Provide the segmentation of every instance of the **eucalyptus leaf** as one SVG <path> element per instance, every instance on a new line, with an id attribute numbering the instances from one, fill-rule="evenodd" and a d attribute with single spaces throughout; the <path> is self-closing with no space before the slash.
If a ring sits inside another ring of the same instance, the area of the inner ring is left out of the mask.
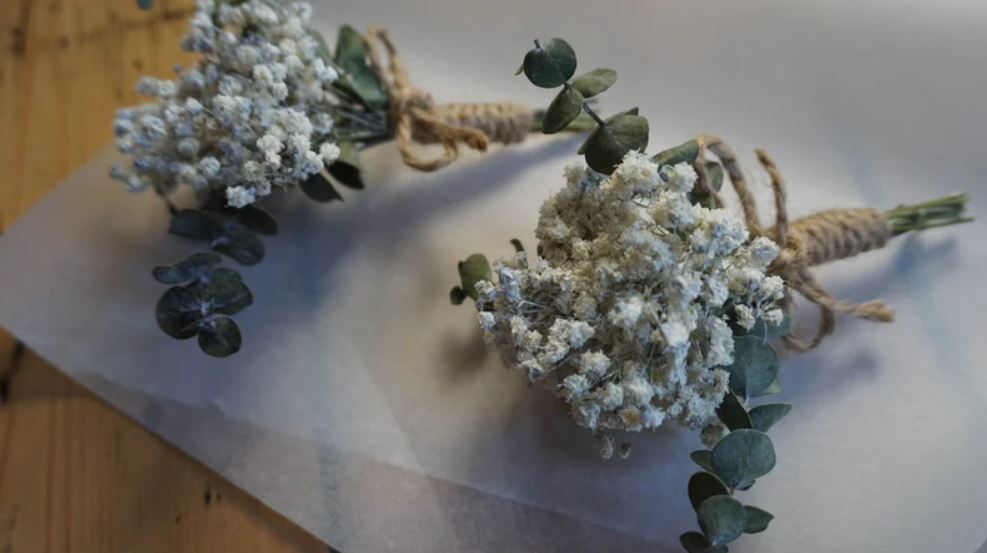
<path id="1" fill-rule="evenodd" d="M 704 469 L 711 472 L 715 472 L 711 460 L 711 450 L 697 450 L 690 453 L 690 458 L 698 465 Z"/>
<path id="2" fill-rule="evenodd" d="M 201 326 L 198 339 L 199 347 L 208 355 L 221 358 L 227 357 L 239 351 L 242 343 L 242 337 L 239 329 L 233 320 L 227 317 L 216 317 L 205 321 Z"/>
<path id="3" fill-rule="evenodd" d="M 359 150 L 353 141 L 343 140 L 337 142 L 337 145 L 340 149 L 340 154 L 336 161 L 326 169 L 332 177 L 345 186 L 354 189 L 362 189 L 365 187 L 361 176 L 362 168 L 360 161 Z"/>
<path id="4" fill-rule="evenodd" d="M 680 543 L 687 553 L 726 553 L 729 551 L 726 545 L 715 545 L 705 536 L 698 532 L 688 532 L 680 535 Z"/>
<path id="5" fill-rule="evenodd" d="M 303 193 L 312 200 L 323 203 L 335 201 L 342 201 L 343 197 L 338 192 L 332 185 L 327 178 L 320 173 L 315 173 L 299 185 Z"/>
<path id="6" fill-rule="evenodd" d="M 710 460 L 716 475 L 720 477 L 727 486 L 734 487 L 745 485 L 766 474 L 774 468 L 776 461 L 775 452 L 770 438 L 762 432 L 750 429 L 741 429 L 732 432 L 718 442 L 712 450 Z"/>
<path id="7" fill-rule="evenodd" d="M 369 64 L 367 46 L 361 33 L 349 25 L 345 25 L 340 28 L 337 40 L 335 63 L 342 69 L 344 74 L 333 84 L 341 84 L 345 88 L 349 87 L 372 108 L 379 109 L 386 107 L 388 100 L 378 77 Z"/>
<path id="8" fill-rule="evenodd" d="M 688 495 L 694 509 L 698 509 L 705 501 L 711 497 L 718 495 L 730 495 L 729 490 L 723 482 L 713 474 L 709 472 L 696 472 L 690 479 L 688 483 Z"/>
<path id="9" fill-rule="evenodd" d="M 233 221 L 226 223 L 222 235 L 211 243 L 212 250 L 227 256 L 245 265 L 252 265 L 261 261 L 265 253 L 264 243 L 259 236 L 241 224 Z"/>
<path id="10" fill-rule="evenodd" d="M 724 171 L 722 166 L 719 162 L 713 161 L 705 161 L 705 167 L 708 183 L 711 188 L 717 192 L 721 191 L 724 180 Z"/>
<path id="11" fill-rule="evenodd" d="M 621 116 L 626 115 L 639 115 L 639 107 L 635 107 L 628 110 L 615 114 L 608 119 L 608 121 Z M 586 152 L 587 144 L 589 143 L 589 139 L 592 137 L 592 133 L 581 145 L 577 152 L 580 155 L 584 155 Z"/>
<path id="12" fill-rule="evenodd" d="M 217 267 L 212 273 L 209 280 L 218 279 L 233 279 L 242 280 L 242 275 L 236 270 L 224 267 Z"/>
<path id="13" fill-rule="evenodd" d="M 769 387 L 778 375 L 779 365 L 778 355 L 774 348 L 763 339 L 749 336 L 734 338 L 734 360 L 732 364 L 723 368 L 729 375 L 729 388 L 739 395 L 750 396 L 759 394 Z"/>
<path id="14" fill-rule="evenodd" d="M 582 113 L 583 97 L 580 92 L 571 87 L 565 87 L 558 94 L 549 106 L 544 115 L 542 123 L 542 132 L 546 134 L 553 134 L 562 131 L 575 119 Z"/>
<path id="15" fill-rule="evenodd" d="M 751 480 L 753 481 L 748 482 L 743 485 L 737 487 L 736 490 L 742 491 L 746 491 L 752 488 L 756 482 L 756 480 Z"/>
<path id="16" fill-rule="evenodd" d="M 308 34 L 314 39 L 317 44 L 317 55 L 326 63 L 332 64 L 334 61 L 329 47 L 323 35 L 314 29 L 309 29 Z"/>
<path id="17" fill-rule="evenodd" d="M 164 332 L 173 338 L 180 339 L 187 339 L 196 335 L 197 329 L 191 328 L 194 323 L 203 317 L 199 300 L 193 292 L 183 287 L 174 286 L 168 289 L 159 300 L 156 306 L 156 319 L 159 326 Z"/>
<path id="18" fill-rule="evenodd" d="M 218 236 L 222 233 L 222 224 L 213 216 L 203 211 L 190 209 L 182 209 L 173 216 L 170 223 L 169 233 L 192 239 L 207 240 L 211 240 Z"/>
<path id="19" fill-rule="evenodd" d="M 586 162 L 593 170 L 603 174 L 611 174 L 627 153 L 633 150 L 643 151 L 647 148 L 649 128 L 647 119 L 638 115 L 624 114 L 609 121 L 607 125 L 598 127 L 587 140 L 585 151 Z"/>
<path id="20" fill-rule="evenodd" d="M 698 157 L 699 151 L 699 146 L 697 141 L 693 139 L 675 147 L 663 151 L 653 156 L 652 160 L 661 165 L 675 165 L 682 162 L 691 163 Z"/>
<path id="21" fill-rule="evenodd" d="M 268 235 L 277 235 L 279 228 L 277 221 L 269 212 L 258 206 L 251 204 L 237 210 L 236 215 L 237 221 L 250 230 L 259 234 Z"/>
<path id="22" fill-rule="evenodd" d="M 464 302 L 467 297 L 466 293 L 461 287 L 457 286 L 451 289 L 449 297 L 450 297 L 450 302 L 454 305 L 460 305 Z"/>
<path id="23" fill-rule="evenodd" d="M 510 240 L 510 242 L 514 248 L 516 253 L 520 253 L 525 252 L 525 249 L 523 245 L 519 239 L 515 238 Z"/>
<path id="24" fill-rule="evenodd" d="M 753 408 L 749 413 L 753 428 L 762 432 L 768 432 L 771 427 L 790 412 L 792 405 L 788 403 L 768 403 Z"/>
<path id="25" fill-rule="evenodd" d="M 488 260 L 483 254 L 472 254 L 464 261 L 460 261 L 458 265 L 458 269 L 461 279 L 461 286 L 466 295 L 474 300 L 478 300 L 478 294 L 474 286 L 479 282 L 485 280 L 492 281 L 493 277 L 492 270 Z"/>
<path id="26" fill-rule="evenodd" d="M 758 394 L 752 394 L 753 397 L 759 397 L 772 394 L 779 394 L 782 390 L 782 386 L 780 380 L 776 377 L 774 381 L 764 390 Z"/>
<path id="27" fill-rule="evenodd" d="M 202 303 L 210 313 L 218 313 L 228 315 L 232 315 L 251 305 L 253 300 L 251 291 L 239 278 L 229 276 L 220 278 L 214 278 L 205 284 L 199 292 L 199 296 Z"/>
<path id="28" fill-rule="evenodd" d="M 744 506 L 746 522 L 744 532 L 748 534 L 754 534 L 762 532 L 767 529 L 768 525 L 775 518 L 769 513 L 759 508 L 747 505 L 749 506 Z"/>
<path id="29" fill-rule="evenodd" d="M 209 252 L 202 252 L 193 254 L 172 264 L 155 267 L 152 271 L 152 276 L 159 282 L 166 284 L 181 284 L 189 281 L 207 277 L 222 260 L 218 254 Z"/>
<path id="30" fill-rule="evenodd" d="M 617 75 L 615 70 L 608 68 L 599 68 L 574 78 L 572 82 L 571 86 L 581 93 L 584 98 L 590 98 L 599 94 L 610 88 L 617 81 Z"/>
<path id="31" fill-rule="evenodd" d="M 742 535 L 746 524 L 745 511 L 744 506 L 738 501 L 728 495 L 719 495 L 708 498 L 697 510 L 697 516 L 700 527 L 707 538 L 716 544 L 725 544 L 733 541 Z"/>
<path id="32" fill-rule="evenodd" d="M 728 390 L 724 396 L 723 400 L 718 407 L 716 412 L 719 419 L 732 431 L 740 429 L 748 429 L 753 428 L 751 417 L 736 395 L 731 391 Z"/>
<path id="33" fill-rule="evenodd" d="M 575 72 L 577 64 L 575 52 L 565 40 L 558 38 L 553 38 L 537 45 L 526 54 L 523 64 L 524 72 L 531 83 L 542 88 L 553 88 L 561 86 L 569 80 Z"/>

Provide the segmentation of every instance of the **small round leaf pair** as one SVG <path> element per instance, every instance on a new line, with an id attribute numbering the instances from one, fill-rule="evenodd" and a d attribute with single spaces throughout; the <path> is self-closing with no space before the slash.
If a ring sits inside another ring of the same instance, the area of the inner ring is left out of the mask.
<path id="1" fill-rule="evenodd" d="M 525 56 L 522 68 L 526 76 L 532 84 L 542 88 L 555 88 L 563 85 L 574 75 L 577 64 L 576 55 L 573 49 L 564 39 L 554 38 L 542 43 L 536 42 L 536 47 L 530 50 Z"/>

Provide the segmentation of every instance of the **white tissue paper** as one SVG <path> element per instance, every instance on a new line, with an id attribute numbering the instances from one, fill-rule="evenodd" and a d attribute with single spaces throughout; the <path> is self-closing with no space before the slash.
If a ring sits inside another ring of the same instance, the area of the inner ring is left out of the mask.
<path id="1" fill-rule="evenodd" d="M 267 241 L 267 258 L 242 270 L 256 303 L 237 317 L 245 339 L 241 353 L 223 360 L 208 358 L 190 341 L 172 341 L 157 328 L 152 307 L 166 288 L 150 278 L 150 268 L 200 250 L 202 245 L 166 234 L 168 214 L 154 195 L 128 195 L 106 173 L 118 155 L 109 147 L 37 204 L 0 239 L 0 322 L 48 360 L 116 406 L 344 553 L 567 552 L 679 551 L 678 534 L 698 528 L 685 489 L 698 437 L 673 428 L 626 437 L 635 447 L 629 460 L 601 461 L 588 431 L 575 427 L 560 400 L 506 370 L 485 350 L 471 305 L 450 306 L 447 292 L 457 283 L 456 262 L 474 252 L 506 255 L 515 236 L 531 246 L 539 205 L 548 193 L 563 186 L 562 167 L 575 161 L 579 137 L 534 137 L 522 146 L 473 155 L 433 175 L 403 169 L 393 144 L 366 153 L 367 191 L 344 191 L 346 203 L 320 206 L 292 192 L 277 207 L 283 233 Z M 651 152 L 680 143 L 700 131 L 720 134 L 754 169 L 753 147 L 768 148 L 788 182 L 793 215 L 834 207 L 893 207 L 965 189 L 973 195 L 971 210 L 987 217 L 982 155 L 987 138 L 986 6 L 981 2 L 853 1 L 553 1 L 351 0 L 315 6 L 319 28 L 332 37 L 339 23 L 388 25 L 415 83 L 444 101 L 517 100 L 545 107 L 553 95 L 511 75 L 534 38 L 566 37 L 579 53 L 580 70 L 613 66 L 621 78 L 599 101 L 605 114 L 638 105 L 651 122 Z M 987 249 L 981 222 L 896 239 L 884 250 L 818 270 L 820 279 L 836 297 L 860 301 L 881 297 L 898 310 L 895 324 L 884 325 L 843 318 L 835 335 L 819 351 L 783 359 L 783 399 L 794 404 L 792 413 L 771 432 L 779 457 L 777 468 L 742 498 L 777 515 L 769 530 L 730 545 L 740 553 L 863 551 L 912 553 L 976 551 L 987 536 L 987 374 L 982 345 Z M 755 191 L 766 207 L 771 204 L 766 176 L 752 168 Z M 805 307 L 799 317 L 810 323 L 815 313 Z"/>

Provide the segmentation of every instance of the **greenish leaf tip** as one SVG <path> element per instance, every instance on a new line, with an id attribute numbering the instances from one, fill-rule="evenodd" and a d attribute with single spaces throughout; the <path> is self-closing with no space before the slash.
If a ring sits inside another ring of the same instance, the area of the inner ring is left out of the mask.
<path id="1" fill-rule="evenodd" d="M 690 453 L 690 458 L 698 465 L 702 468 L 710 472 L 714 472 L 713 466 L 711 462 L 711 450 L 697 450 Z"/>
<path id="2" fill-rule="evenodd" d="M 585 98 L 591 98 L 609 89 L 617 81 L 617 75 L 615 70 L 607 68 L 599 68 L 579 76 L 574 79 L 571 86 L 575 89 Z"/>
<path id="3" fill-rule="evenodd" d="M 542 88 L 555 88 L 561 86 L 569 80 L 575 72 L 577 63 L 575 52 L 567 42 L 559 38 L 553 38 L 542 43 L 536 42 L 536 47 L 530 50 L 525 56 L 523 64 L 524 73 L 531 83 Z"/>
<path id="4" fill-rule="evenodd" d="M 299 185 L 303 193 L 312 200 L 323 203 L 335 201 L 343 201 L 343 198 L 324 175 L 320 173 L 315 173 Z"/>
<path id="5" fill-rule="evenodd" d="M 717 415 L 720 420 L 729 430 L 748 429 L 753 428 L 751 418 L 739 399 L 733 392 L 728 390 L 717 410 Z"/>
<path id="6" fill-rule="evenodd" d="M 521 253 L 525 252 L 525 249 L 523 245 L 519 239 L 515 238 L 510 240 L 510 242 L 514 248 L 516 253 Z"/>
<path id="7" fill-rule="evenodd" d="M 749 413 L 753 428 L 762 432 L 768 432 L 771 427 L 790 412 L 792 405 L 788 403 L 770 403 L 763 404 L 753 408 Z"/>
<path id="8" fill-rule="evenodd" d="M 705 501 L 711 497 L 718 495 L 730 495 L 729 489 L 718 477 L 709 472 L 696 472 L 690 479 L 687 486 L 689 499 L 694 509 L 698 509 Z"/>
<path id="9" fill-rule="evenodd" d="M 680 543 L 687 553 L 726 553 L 729 551 L 726 545 L 715 545 L 705 536 L 698 532 L 686 532 L 680 536 Z"/>
<path id="10" fill-rule="evenodd" d="M 493 281 L 492 269 L 486 257 L 482 254 L 472 254 L 464 261 L 459 261 L 458 268 L 461 280 L 461 288 L 467 296 L 474 300 L 479 299 L 475 287 L 477 283 L 484 280 Z"/>
<path id="11" fill-rule="evenodd" d="M 697 516 L 700 527 L 704 535 L 714 544 L 724 544 L 732 542 L 742 535 L 746 524 L 745 511 L 744 506 L 738 501 L 728 495 L 716 495 L 706 500 L 697 510 Z"/>
<path id="12" fill-rule="evenodd" d="M 753 506 L 744 506 L 746 523 L 744 529 L 744 533 L 751 534 L 755 534 L 765 531 L 774 517 L 768 512 Z"/>
<path id="13" fill-rule="evenodd" d="M 542 125 L 542 132 L 546 134 L 553 134 L 562 131 L 574 120 L 582 113 L 583 97 L 576 89 L 567 86 L 563 88 L 553 100 L 546 111 L 543 118 Z"/>
<path id="14" fill-rule="evenodd" d="M 766 474 L 774 468 L 776 460 L 774 447 L 769 437 L 762 432 L 751 429 L 740 429 L 732 432 L 723 438 L 713 447 L 710 457 L 710 461 L 716 475 L 729 487 L 737 487 L 745 485 Z"/>
<path id="15" fill-rule="evenodd" d="M 461 287 L 457 286 L 451 289 L 449 294 L 450 302 L 454 305 L 461 305 L 465 300 L 468 297 L 465 291 Z"/>
<path id="16" fill-rule="evenodd" d="M 653 156 L 652 160 L 661 165 L 675 165 L 682 162 L 693 163 L 698 156 L 699 152 L 699 146 L 697 141 L 693 139 L 675 147 L 663 151 Z"/>
<path id="17" fill-rule="evenodd" d="M 734 343 L 734 360 L 732 364 L 722 368 L 729 374 L 729 388 L 740 396 L 753 396 L 761 393 L 768 388 L 777 377 L 779 368 L 779 360 L 776 350 L 762 338 L 746 336 L 735 338 Z"/>
<path id="18" fill-rule="evenodd" d="M 169 229 L 169 233 L 186 238 L 202 240 L 211 240 L 218 236 L 222 233 L 222 223 L 212 215 L 203 211 L 191 209 L 182 209 L 173 216 L 170 222 Z"/>
<path id="19" fill-rule="evenodd" d="M 753 397 L 761 397 L 767 395 L 774 394 L 778 394 L 782 392 L 782 385 L 779 379 L 776 377 L 774 381 L 764 390 L 758 394 L 752 394 Z"/>

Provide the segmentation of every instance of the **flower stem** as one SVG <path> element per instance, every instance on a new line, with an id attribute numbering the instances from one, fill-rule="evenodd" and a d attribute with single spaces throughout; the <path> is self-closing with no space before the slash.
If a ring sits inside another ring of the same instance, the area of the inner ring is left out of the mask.
<path id="1" fill-rule="evenodd" d="M 908 232 L 974 221 L 972 217 L 964 216 L 964 211 L 970 196 L 964 193 L 956 193 L 917 204 L 897 206 L 885 212 L 892 225 L 893 236 Z"/>

